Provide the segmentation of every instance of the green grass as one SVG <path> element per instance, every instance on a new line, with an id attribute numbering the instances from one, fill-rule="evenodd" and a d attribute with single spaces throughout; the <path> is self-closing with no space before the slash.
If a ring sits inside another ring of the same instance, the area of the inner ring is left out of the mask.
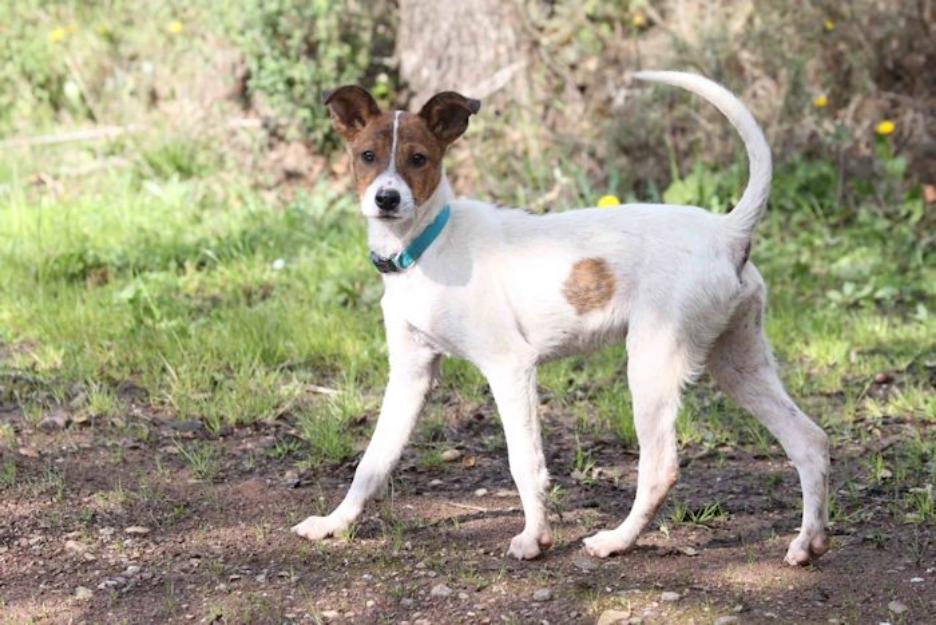
<path id="1" fill-rule="evenodd" d="M 278 200 L 258 190 L 200 139 L 162 138 L 127 170 L 95 173 L 58 192 L 33 185 L 30 177 L 41 165 L 41 154 L 0 160 L 0 259 L 5 275 L 0 285 L 0 362 L 4 399 L 18 404 L 33 422 L 52 406 L 75 403 L 90 416 L 118 417 L 125 407 L 119 389 L 128 382 L 144 390 L 146 404 L 184 419 L 201 419 L 211 429 L 283 417 L 292 419 L 306 444 L 301 460 L 309 464 L 344 461 L 355 453 L 351 424 L 376 413 L 386 374 L 386 356 L 379 315 L 380 281 L 367 263 L 363 224 L 353 200 L 325 185 Z M 775 196 L 753 253 L 771 288 L 767 327 L 789 388 L 804 408 L 840 438 L 868 436 L 854 423 L 897 416 L 919 422 L 936 420 L 936 394 L 932 390 L 936 321 L 930 310 L 936 279 L 917 192 L 912 191 L 893 206 L 881 207 L 871 200 L 849 207 L 835 205 L 828 188 L 813 186 L 803 163 L 779 170 Z M 616 345 L 587 359 L 571 358 L 542 367 L 539 388 L 560 411 L 575 418 L 576 431 L 584 436 L 609 432 L 630 448 L 636 448 L 623 347 Z M 776 447 L 762 427 L 703 384 L 687 391 L 677 426 L 681 445 L 743 445 L 765 454 Z M 445 361 L 441 390 L 467 403 L 491 402 L 483 378 L 467 363 Z M 730 203 L 739 172 L 694 171 L 714 181 L 686 200 L 708 207 Z M 871 393 L 873 376 L 891 371 L 898 383 L 887 395 Z M 432 405 L 426 418 L 434 432 L 446 421 Z M 338 390 L 333 396 L 313 391 L 322 385 Z M 444 428 L 426 439 L 444 437 Z"/>

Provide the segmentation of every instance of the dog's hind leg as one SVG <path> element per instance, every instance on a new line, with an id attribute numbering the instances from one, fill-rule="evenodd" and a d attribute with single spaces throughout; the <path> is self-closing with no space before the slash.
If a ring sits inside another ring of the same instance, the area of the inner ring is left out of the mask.
<path id="1" fill-rule="evenodd" d="M 725 393 L 737 403 L 750 412 L 778 439 L 798 472 L 803 493 L 803 518 L 800 532 L 790 545 L 785 560 L 791 565 L 804 565 L 829 549 L 829 540 L 825 531 L 828 515 L 829 440 L 825 432 L 800 410 L 787 394 L 778 375 L 762 325 L 765 291 L 762 280 L 756 270 L 749 265 L 743 276 L 748 294 L 736 311 L 729 326 L 718 339 L 709 355 L 708 370 Z"/>
<path id="2" fill-rule="evenodd" d="M 519 559 L 533 559 L 552 545 L 552 536 L 546 515 L 545 498 L 549 479 L 542 447 L 540 425 L 537 413 L 536 375 L 535 366 L 518 363 L 502 363 L 495 366 L 485 367 L 484 372 L 493 393 L 503 425 L 507 445 L 510 470 L 519 492 L 524 512 L 525 522 L 524 530 L 510 541 L 509 554 Z"/>
<path id="3" fill-rule="evenodd" d="M 632 327 L 628 339 L 628 380 L 633 399 L 635 425 L 640 449 L 637 492 L 633 506 L 625 521 L 615 529 L 600 532 L 584 540 L 585 549 L 591 556 L 602 557 L 627 550 L 633 547 L 641 531 L 654 516 L 678 477 L 678 466 L 675 425 L 679 404 L 680 389 L 691 373 L 691 359 L 669 330 L 656 327 Z"/>

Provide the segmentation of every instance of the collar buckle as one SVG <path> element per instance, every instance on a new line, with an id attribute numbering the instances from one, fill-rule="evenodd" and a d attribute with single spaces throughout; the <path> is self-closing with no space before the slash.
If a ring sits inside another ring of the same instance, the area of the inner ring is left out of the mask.
<path id="1" fill-rule="evenodd" d="M 380 273 L 394 273 L 400 271 L 393 258 L 382 257 L 371 251 L 369 254 L 369 258 L 371 262 Z"/>

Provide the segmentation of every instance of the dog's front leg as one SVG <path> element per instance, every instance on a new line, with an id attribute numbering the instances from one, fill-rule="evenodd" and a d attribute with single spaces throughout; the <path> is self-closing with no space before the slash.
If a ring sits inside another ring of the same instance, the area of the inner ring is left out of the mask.
<path id="1" fill-rule="evenodd" d="M 311 516 L 292 528 L 295 533 L 314 541 L 342 532 L 360 515 L 366 502 L 384 487 L 408 440 L 432 382 L 437 354 L 412 336 L 408 327 L 392 327 L 388 322 L 387 333 L 390 361 L 390 374 L 381 409 L 372 438 L 357 468 L 351 487 L 342 502 L 332 513 L 325 517 Z"/>
<path id="2" fill-rule="evenodd" d="M 533 365 L 500 364 L 485 369 L 484 373 L 488 380 L 502 420 L 507 444 L 510 470 L 520 495 L 525 517 L 524 531 L 511 540 L 509 554 L 519 559 L 533 559 L 552 545 L 552 536 L 546 516 L 545 500 L 548 477 L 542 446 L 539 420 L 537 414 L 536 371 Z"/>

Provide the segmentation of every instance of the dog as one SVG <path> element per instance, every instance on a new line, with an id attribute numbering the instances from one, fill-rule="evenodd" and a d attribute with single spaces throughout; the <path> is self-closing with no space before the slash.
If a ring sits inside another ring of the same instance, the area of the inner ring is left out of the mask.
<path id="1" fill-rule="evenodd" d="M 634 204 L 539 215 L 454 197 L 442 166 L 447 148 L 466 131 L 470 117 L 480 111 L 480 102 L 451 91 L 436 94 L 415 114 L 402 111 L 382 112 L 371 95 L 359 86 L 343 86 L 324 97 L 335 127 L 346 141 L 367 230 L 371 260 L 381 273 L 385 290 L 381 302 L 389 355 L 389 379 L 375 430 L 343 501 L 326 517 L 311 516 L 291 529 L 313 542 L 344 531 L 361 513 L 366 502 L 382 491 L 411 433 L 444 355 L 464 359 L 476 365 L 489 383 L 504 428 L 510 469 L 522 503 L 525 527 L 510 541 L 509 554 L 523 560 L 536 558 L 553 543 L 545 503 L 548 481 L 537 409 L 536 371 L 538 363 L 623 341 L 627 344 L 627 375 L 640 451 L 636 497 L 624 523 L 584 539 L 586 553 L 602 558 L 631 549 L 677 479 L 679 469 L 675 428 L 681 389 L 706 370 L 729 397 L 754 415 L 780 442 L 799 474 L 803 498 L 802 525 L 784 557 L 792 565 L 805 565 L 827 551 L 829 444 L 827 435 L 787 396 L 763 330 L 766 285 L 750 259 L 753 230 L 765 212 L 772 175 L 771 150 L 750 111 L 724 87 L 697 74 L 645 70 L 634 77 L 688 89 L 718 107 L 741 135 L 749 161 L 749 181 L 736 207 L 724 216 L 691 206 Z"/>

